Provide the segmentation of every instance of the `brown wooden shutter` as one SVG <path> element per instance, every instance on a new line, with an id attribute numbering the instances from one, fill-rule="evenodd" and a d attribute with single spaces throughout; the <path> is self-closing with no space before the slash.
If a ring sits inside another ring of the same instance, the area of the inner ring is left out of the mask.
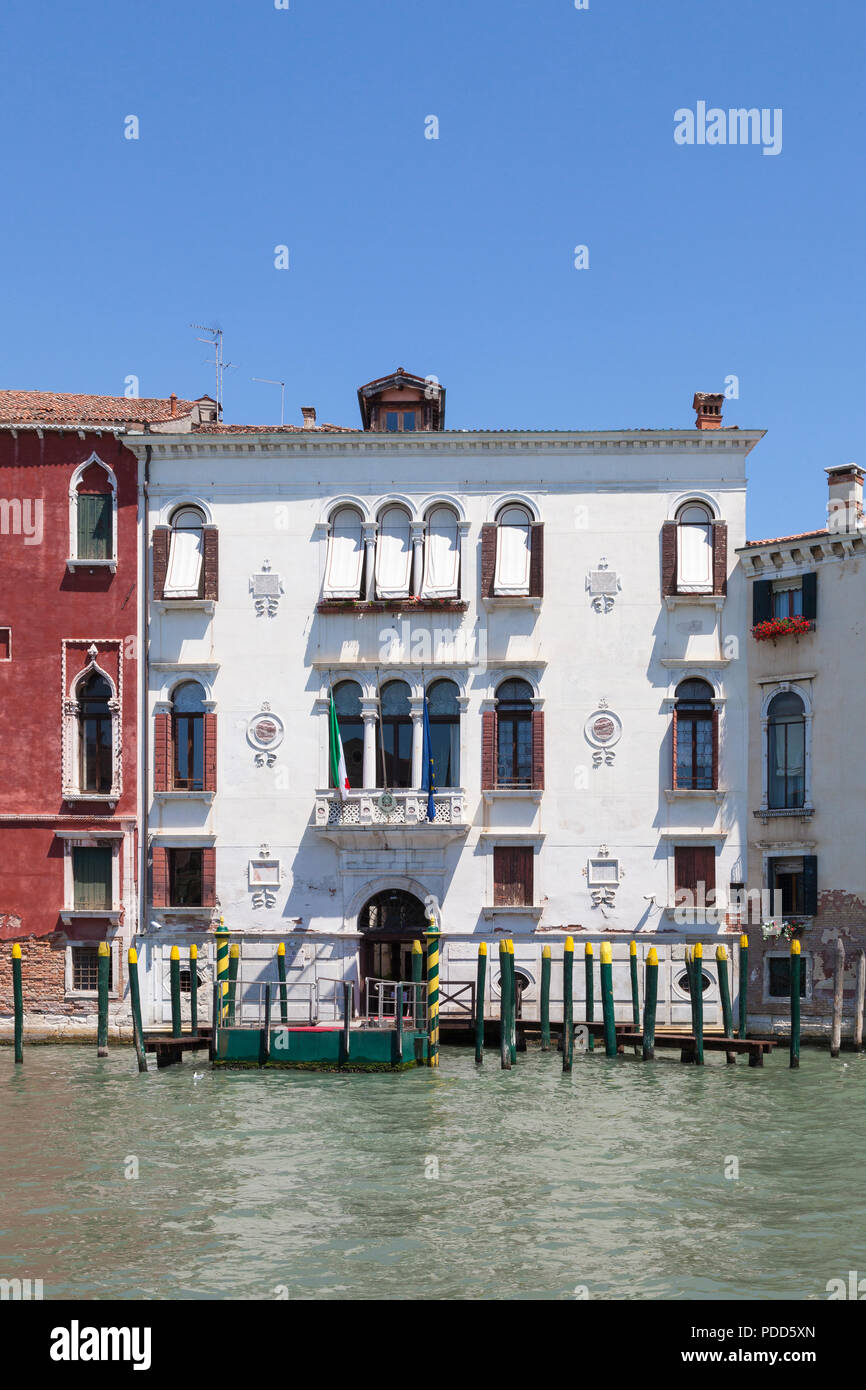
<path id="1" fill-rule="evenodd" d="M 542 597 L 544 592 L 544 523 L 532 523 L 530 541 L 530 572 L 529 597 Z"/>
<path id="2" fill-rule="evenodd" d="M 712 718 L 712 789 L 717 790 L 719 786 L 719 747 L 720 719 L 718 707 L 714 707 Z"/>
<path id="3" fill-rule="evenodd" d="M 696 846 L 693 851 L 694 855 L 694 865 L 696 885 L 703 884 L 706 897 L 715 890 L 715 848 L 711 846 Z"/>
<path id="4" fill-rule="evenodd" d="M 545 783 L 544 748 L 544 710 L 534 709 L 532 715 L 532 788 L 538 790 L 543 790 Z"/>
<path id="5" fill-rule="evenodd" d="M 218 600 L 218 561 L 219 539 L 218 528 L 206 525 L 203 529 L 203 546 L 204 550 L 203 567 L 203 599 Z"/>
<path id="6" fill-rule="evenodd" d="M 675 891 L 687 890 L 694 895 L 696 887 L 696 879 L 694 859 L 694 848 L 690 846 L 677 846 L 674 851 L 675 863 Z"/>
<path id="7" fill-rule="evenodd" d="M 157 713 L 154 717 L 154 792 L 165 792 L 171 789 L 172 774 L 171 745 L 171 715 L 167 713 Z"/>
<path id="8" fill-rule="evenodd" d="M 727 524 L 723 522 L 713 522 L 713 593 L 719 595 L 725 595 L 727 590 Z"/>
<path id="9" fill-rule="evenodd" d="M 203 790 L 216 792 L 217 788 L 217 717 L 215 713 L 205 712 L 203 717 L 204 731 L 204 775 Z"/>
<path id="10" fill-rule="evenodd" d="M 482 713 L 482 775 L 481 782 L 482 790 L 491 790 L 495 788 L 496 782 L 496 714 L 495 710 L 489 710 Z"/>
<path id="11" fill-rule="evenodd" d="M 677 771 L 678 759 L 678 711 L 675 703 L 673 711 L 672 724 L 672 776 L 671 785 L 672 789 L 677 789 L 678 785 L 678 775 Z"/>
<path id="12" fill-rule="evenodd" d="M 152 850 L 152 902 L 154 907 L 163 907 L 168 906 L 168 850 L 163 846 L 153 843 Z"/>
<path id="13" fill-rule="evenodd" d="M 164 590 L 167 572 L 171 531 L 169 527 L 156 527 L 153 533 L 153 596 L 155 601 L 162 600 L 164 596 Z"/>
<path id="14" fill-rule="evenodd" d="M 534 854 L 532 846 L 495 846 L 494 851 L 494 906 L 532 906 L 534 892 L 533 875 L 533 862 Z"/>
<path id="15" fill-rule="evenodd" d="M 489 598 L 493 596 L 496 559 L 497 528 L 495 524 L 483 524 L 481 530 L 481 568 L 480 597 Z"/>
<path id="16" fill-rule="evenodd" d="M 213 907 L 216 901 L 215 846 L 202 849 L 202 906 L 207 907 Z"/>
<path id="17" fill-rule="evenodd" d="M 676 522 L 669 521 L 662 524 L 662 548 L 661 591 L 663 597 L 676 594 L 677 526 Z"/>

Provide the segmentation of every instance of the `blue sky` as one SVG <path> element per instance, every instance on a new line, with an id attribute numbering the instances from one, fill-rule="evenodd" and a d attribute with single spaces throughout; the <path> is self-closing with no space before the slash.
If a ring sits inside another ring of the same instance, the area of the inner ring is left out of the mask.
<path id="1" fill-rule="evenodd" d="M 449 427 L 606 428 L 691 426 L 693 390 L 722 390 L 727 376 L 739 378 L 739 399 L 727 402 L 726 421 L 770 431 L 751 456 L 749 534 L 754 538 L 822 524 L 826 465 L 862 459 L 864 182 L 858 156 L 864 127 L 862 63 L 866 18 L 862 0 L 727 0 L 593 0 L 580 12 L 571 0 L 294 0 L 282 11 L 270 0 L 148 0 L 148 4 L 5 0 L 0 38 L 3 185 L 0 385 L 121 395 L 127 375 L 138 375 L 141 395 L 213 393 L 213 372 L 189 322 L 217 323 L 226 335 L 225 419 L 263 424 L 279 420 L 279 389 L 252 382 L 254 376 L 286 379 L 286 420 L 300 423 L 300 405 L 315 404 L 320 420 L 357 424 L 356 386 L 401 365 L 446 384 Z M 675 145 L 674 111 L 699 103 L 783 109 L 783 151 L 766 157 L 759 146 Z M 290 269 L 274 269 L 277 245 L 289 246 Z M 126 116 L 139 117 L 140 139 L 124 139 Z M 589 269 L 573 268 L 577 244 L 589 247 Z M 439 119 L 439 140 L 423 137 L 428 115 Z"/>

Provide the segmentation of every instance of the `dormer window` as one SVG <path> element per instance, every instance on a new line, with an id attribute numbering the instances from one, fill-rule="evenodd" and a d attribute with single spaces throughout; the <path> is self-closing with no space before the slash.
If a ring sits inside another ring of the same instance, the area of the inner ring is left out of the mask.
<path id="1" fill-rule="evenodd" d="M 358 397 L 364 431 L 395 433 L 404 433 L 420 431 L 438 431 L 444 429 L 445 390 L 434 376 L 422 377 L 411 374 L 401 367 L 392 374 L 373 380 L 358 389 Z"/>

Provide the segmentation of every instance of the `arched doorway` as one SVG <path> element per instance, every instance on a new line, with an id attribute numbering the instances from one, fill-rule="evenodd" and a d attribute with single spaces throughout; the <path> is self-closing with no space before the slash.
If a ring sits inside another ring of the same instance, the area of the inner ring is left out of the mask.
<path id="1" fill-rule="evenodd" d="M 370 897 L 359 912 L 358 927 L 362 935 L 360 958 L 362 998 L 366 1000 L 366 979 L 405 981 L 412 979 L 412 942 L 421 939 L 428 925 L 422 901 L 412 893 L 398 888 L 388 888 Z"/>

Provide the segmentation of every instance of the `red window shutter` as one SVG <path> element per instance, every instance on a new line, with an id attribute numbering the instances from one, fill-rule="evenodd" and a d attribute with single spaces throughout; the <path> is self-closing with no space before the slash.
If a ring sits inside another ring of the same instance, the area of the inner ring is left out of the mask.
<path id="1" fill-rule="evenodd" d="M 488 598 L 493 596 L 496 559 L 497 528 L 495 524 L 484 524 L 481 529 L 481 574 L 480 597 Z"/>
<path id="2" fill-rule="evenodd" d="M 518 856 L 518 874 L 521 887 L 521 905 L 532 906 L 534 901 L 534 852 L 531 846 L 517 847 L 516 852 Z"/>
<path id="3" fill-rule="evenodd" d="M 216 900 L 215 846 L 202 849 L 202 904 L 205 907 L 214 907 Z"/>
<path id="4" fill-rule="evenodd" d="M 688 890 L 693 896 L 696 892 L 695 853 L 694 847 L 688 846 L 677 846 L 674 851 L 675 857 L 675 891 Z"/>
<path id="5" fill-rule="evenodd" d="M 153 533 L 153 596 L 155 601 L 163 599 L 168 564 L 170 537 L 171 532 L 169 527 L 156 527 Z"/>
<path id="6" fill-rule="evenodd" d="M 678 776 L 677 772 L 678 760 L 678 712 L 675 704 L 672 719 L 672 776 L 671 787 L 676 790 L 678 786 Z"/>
<path id="7" fill-rule="evenodd" d="M 494 851 L 494 906 L 531 906 L 533 901 L 533 848 L 526 846 L 495 846 Z"/>
<path id="8" fill-rule="evenodd" d="M 708 895 L 715 890 L 715 850 L 713 846 L 699 846 L 694 848 L 694 859 L 696 886 L 703 885 L 704 894 Z"/>
<path id="9" fill-rule="evenodd" d="M 171 790 L 171 715 L 167 713 L 157 713 L 154 717 L 154 792 L 162 792 Z"/>
<path id="10" fill-rule="evenodd" d="M 492 710 L 482 712 L 482 778 L 481 782 L 482 790 L 490 790 L 495 788 L 496 782 L 496 713 Z"/>
<path id="11" fill-rule="evenodd" d="M 154 843 L 152 847 L 152 902 L 154 907 L 163 907 L 168 906 L 168 853 L 165 847 Z"/>
<path id="12" fill-rule="evenodd" d="M 204 526 L 203 531 L 203 568 L 204 572 L 203 595 L 205 599 L 218 600 L 218 569 L 219 534 L 217 528 L 212 526 Z"/>
<path id="13" fill-rule="evenodd" d="M 543 790 L 545 783 L 544 748 L 544 714 L 543 710 L 534 709 L 532 715 L 532 788 L 538 790 Z"/>
<path id="14" fill-rule="evenodd" d="M 714 707 L 712 719 L 712 785 L 713 789 L 718 789 L 719 785 L 719 709 Z"/>
<path id="15" fill-rule="evenodd" d="M 207 712 L 203 715 L 204 729 L 204 790 L 216 792 L 217 788 L 217 717 L 215 713 Z"/>
<path id="16" fill-rule="evenodd" d="M 542 597 L 544 590 L 544 559 L 543 552 L 544 530 L 543 523 L 532 523 L 531 527 L 530 552 L 530 574 L 529 595 L 533 597 Z"/>
<path id="17" fill-rule="evenodd" d="M 671 520 L 662 524 L 661 591 L 663 597 L 676 594 L 677 524 Z"/>
<path id="18" fill-rule="evenodd" d="M 717 521 L 713 523 L 713 592 L 718 595 L 725 595 L 727 586 L 727 523 Z"/>

